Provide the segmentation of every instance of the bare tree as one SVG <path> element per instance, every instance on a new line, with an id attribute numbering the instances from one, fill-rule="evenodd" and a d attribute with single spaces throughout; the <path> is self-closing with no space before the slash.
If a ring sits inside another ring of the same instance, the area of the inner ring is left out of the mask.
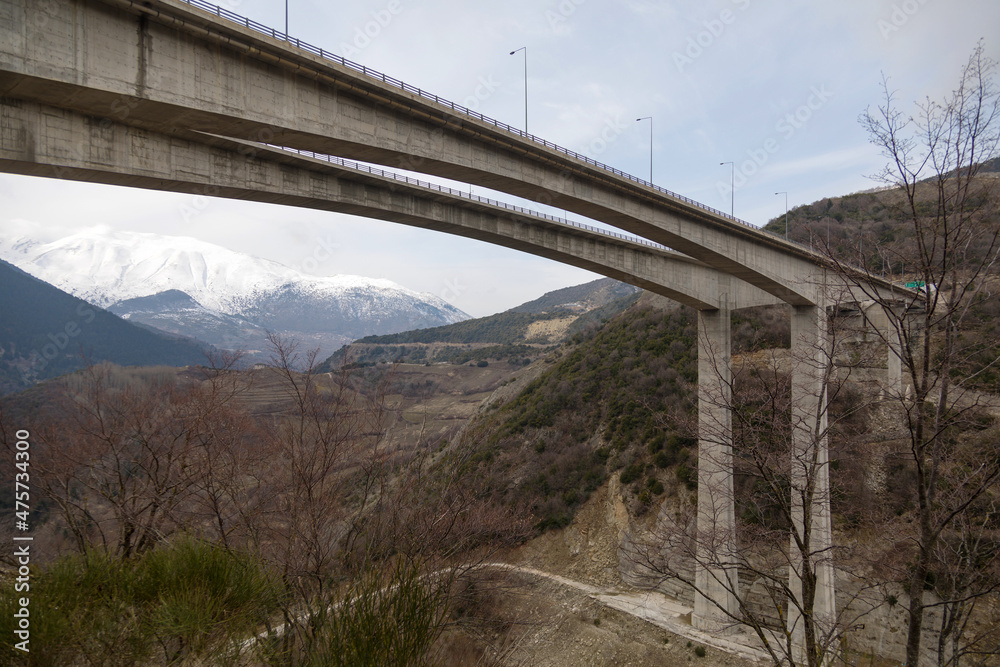
<path id="1" fill-rule="evenodd" d="M 270 334 L 275 391 L 282 404 L 279 411 L 268 418 L 266 425 L 272 453 L 273 483 L 277 490 L 276 519 L 269 523 L 271 551 L 276 557 L 288 582 L 298 588 L 303 599 L 322 593 L 330 577 L 351 550 L 352 536 L 370 504 L 377 501 L 386 481 L 387 452 L 383 451 L 384 431 L 383 386 L 368 394 L 361 391 L 347 371 L 327 376 L 318 372 L 315 351 L 300 357 L 295 343 Z"/>
<path id="2" fill-rule="evenodd" d="M 195 481 L 196 492 L 190 507 L 185 508 L 189 515 L 188 530 L 202 530 L 229 550 L 249 548 L 259 552 L 261 545 L 261 532 L 266 521 L 275 490 L 269 483 L 269 472 L 272 468 L 264 431 L 250 412 L 245 400 L 246 395 L 253 389 L 256 372 L 238 369 L 243 354 L 222 352 L 210 359 L 209 365 L 198 370 L 200 387 L 195 397 L 200 406 L 197 412 L 202 423 L 201 436 L 199 440 L 201 473 Z"/>
<path id="3" fill-rule="evenodd" d="M 39 440 L 46 454 L 40 461 L 40 487 L 59 509 L 66 526 L 80 551 L 97 544 L 113 555 L 126 559 L 147 551 L 180 527 L 191 524 L 188 517 L 204 473 L 203 463 L 213 438 L 210 424 L 219 414 L 228 398 L 225 394 L 204 393 L 201 386 L 169 376 L 155 378 L 133 377 L 130 373 L 104 364 L 88 367 L 78 379 L 70 378 L 63 400 L 64 419 L 40 425 Z"/>
<path id="4" fill-rule="evenodd" d="M 883 82 L 884 102 L 859 118 L 873 143 L 880 148 L 889 162 L 878 178 L 898 192 L 898 215 L 906 221 L 911 242 L 895 247 L 882 243 L 877 251 L 894 265 L 902 265 L 917 288 L 908 299 L 887 298 L 866 287 L 864 274 L 830 257 L 840 274 L 875 304 L 880 317 L 869 322 L 881 335 L 893 358 L 901 367 L 904 381 L 887 393 L 895 400 L 907 432 L 906 465 L 912 470 L 913 530 L 909 538 L 909 558 L 905 568 L 909 620 L 906 651 L 907 664 L 917 664 L 925 631 L 925 612 L 930 604 L 956 604 L 976 594 L 965 586 L 939 591 L 947 601 L 934 603 L 926 596 L 942 558 L 955 567 L 962 561 L 943 556 L 950 546 L 975 538 L 968 517 L 987 498 L 995 498 L 1000 464 L 995 448 L 972 460 L 967 457 L 964 422 L 979 410 L 983 398 L 973 390 L 977 375 L 996 360 L 970 367 L 966 340 L 960 335 L 981 292 L 997 280 L 997 262 L 1000 249 L 1000 218 L 997 213 L 996 179 L 981 177 L 982 164 L 996 157 L 1000 135 L 1000 102 L 994 78 L 996 63 L 985 56 L 980 42 L 963 69 L 957 88 L 941 102 L 928 100 L 917 105 L 912 117 L 900 110 L 887 82 Z M 946 613 L 945 634 L 949 643 L 957 641 L 959 604 Z M 978 588 L 983 594 L 994 589 L 989 586 Z M 865 239 L 869 248 L 879 240 Z"/>
<path id="5" fill-rule="evenodd" d="M 1000 648 L 1000 643 L 995 631 L 973 625 L 974 614 L 983 601 L 1000 590 L 1000 555 L 997 551 L 996 528 L 1000 503 L 994 496 L 983 506 L 973 508 L 955 518 L 949 532 L 936 543 L 934 556 L 935 572 L 933 589 L 940 601 L 939 605 L 941 611 L 937 645 L 938 664 L 943 667 L 958 665 L 963 657 L 974 657 L 995 654 Z"/>
<path id="6" fill-rule="evenodd" d="M 422 618 L 434 625 L 434 637 L 444 628 L 452 599 L 464 590 L 462 584 L 500 548 L 511 546 L 531 530 L 527 517 L 495 503 L 496 497 L 463 477 L 462 465 L 434 465 L 430 453 L 410 455 L 387 449 L 385 442 L 387 423 L 386 394 L 393 381 L 392 373 L 374 377 L 347 370 L 331 373 L 317 372 L 315 354 L 299 355 L 296 344 L 271 335 L 272 368 L 263 371 L 257 386 L 281 404 L 264 419 L 271 454 L 268 484 L 275 490 L 263 531 L 263 551 L 275 562 L 294 594 L 284 607 L 285 621 L 279 634 L 282 655 L 322 654 L 343 639 L 340 634 L 360 631 L 336 624 L 341 612 L 368 598 L 390 604 L 397 592 L 407 589 L 393 578 L 405 570 L 408 584 L 422 584 L 435 594 L 433 616 Z M 372 586 L 362 595 L 354 583 L 367 582 Z"/>

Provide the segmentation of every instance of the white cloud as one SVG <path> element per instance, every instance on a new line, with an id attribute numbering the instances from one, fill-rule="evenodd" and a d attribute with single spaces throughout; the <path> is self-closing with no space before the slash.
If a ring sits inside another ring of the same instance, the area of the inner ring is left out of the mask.
<path id="1" fill-rule="evenodd" d="M 803 177 L 817 183 L 822 183 L 822 179 L 812 175 L 817 174 L 837 173 L 846 169 L 855 170 L 860 170 L 871 164 L 872 156 L 877 153 L 876 149 L 869 144 L 832 150 L 822 154 L 782 161 L 778 160 L 768 166 L 767 176 L 773 180 L 778 180 L 792 176 Z M 834 192 L 826 195 L 839 194 Z"/>

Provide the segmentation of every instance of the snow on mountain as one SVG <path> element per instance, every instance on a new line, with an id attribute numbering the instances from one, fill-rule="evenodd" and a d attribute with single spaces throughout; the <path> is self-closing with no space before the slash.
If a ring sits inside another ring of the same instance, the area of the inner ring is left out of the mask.
<path id="1" fill-rule="evenodd" d="M 204 307 L 230 315 L 241 315 L 263 296 L 293 285 L 301 291 L 326 294 L 334 298 L 359 291 L 395 293 L 428 302 L 446 312 L 455 321 L 469 319 L 467 315 L 436 296 L 426 293 L 420 294 L 387 280 L 344 275 L 328 277 L 309 276 L 276 262 L 239 253 L 194 238 L 112 230 L 97 226 L 45 244 L 23 237 L 11 239 L 0 237 L 0 256 L 30 274 L 101 307 L 129 299 L 154 295 L 172 289 L 183 291 Z"/>
<path id="2" fill-rule="evenodd" d="M 363 335 L 442 325 L 469 319 L 468 315 L 432 294 L 418 293 L 388 280 L 351 276 L 310 276 L 273 261 L 242 254 L 193 238 L 113 230 L 98 226 L 46 243 L 21 233 L 0 234 L 0 257 L 30 274 L 76 296 L 129 318 L 225 347 L 233 347 L 233 331 L 256 332 L 243 348 L 255 349 L 261 342 L 259 332 L 266 329 L 296 336 L 326 348 Z"/>

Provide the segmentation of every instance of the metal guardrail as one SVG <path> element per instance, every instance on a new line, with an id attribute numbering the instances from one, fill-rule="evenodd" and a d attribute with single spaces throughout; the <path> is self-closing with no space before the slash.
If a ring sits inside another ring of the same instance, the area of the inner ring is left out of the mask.
<path id="1" fill-rule="evenodd" d="M 324 161 L 350 169 L 388 178 L 431 190 L 460 197 L 498 207 L 563 225 L 665 251 L 673 251 L 668 247 L 640 237 L 636 237 L 592 226 L 525 208 L 501 201 L 491 199 L 445 186 L 423 181 L 394 172 L 388 171 L 342 158 L 310 151 L 268 144 L 268 147 Z"/>
<path id="2" fill-rule="evenodd" d="M 211 13 L 219 17 L 279 40 L 285 41 L 313 54 L 354 70 L 364 75 L 414 94 L 455 111 L 549 148 L 626 179 L 721 217 L 758 231 L 766 231 L 748 222 L 615 168 L 489 117 L 377 71 L 305 42 L 255 21 L 203 0 L 179 0 L 184 3 Z"/>

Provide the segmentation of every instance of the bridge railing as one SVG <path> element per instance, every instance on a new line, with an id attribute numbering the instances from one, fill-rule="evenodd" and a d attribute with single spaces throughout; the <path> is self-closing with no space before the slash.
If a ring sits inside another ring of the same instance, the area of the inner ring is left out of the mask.
<path id="1" fill-rule="evenodd" d="M 350 169 L 392 179 L 435 191 L 444 193 L 502 208 L 567 226 L 642 245 L 660 250 L 671 251 L 668 247 L 641 237 L 637 237 L 547 214 L 511 204 L 507 202 L 483 197 L 464 191 L 420 180 L 395 172 L 385 170 L 335 156 L 304 150 L 274 145 L 268 145 L 273 148 L 324 161 Z"/>
<path id="2" fill-rule="evenodd" d="M 759 231 L 766 231 L 744 220 L 662 187 L 613 167 L 497 120 L 389 76 L 383 73 L 347 59 L 221 7 L 203 0 L 180 0 L 185 3 L 278 40 L 285 41 L 322 58 L 352 69 L 364 75 L 412 93 L 462 114 L 466 115 L 599 168 L 716 215 Z"/>

